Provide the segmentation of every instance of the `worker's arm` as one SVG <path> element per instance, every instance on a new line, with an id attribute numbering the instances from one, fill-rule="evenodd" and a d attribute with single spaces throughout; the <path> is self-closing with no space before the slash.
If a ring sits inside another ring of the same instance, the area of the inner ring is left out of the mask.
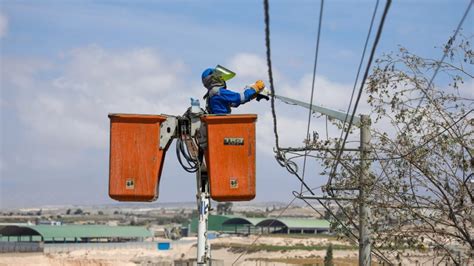
<path id="1" fill-rule="evenodd" d="M 251 88 L 252 87 L 248 87 L 243 91 L 245 92 L 240 93 L 234 92 L 227 89 L 221 89 L 219 94 L 225 100 L 231 104 L 231 106 L 236 107 L 251 100 L 254 96 L 256 93 L 255 89 Z"/>

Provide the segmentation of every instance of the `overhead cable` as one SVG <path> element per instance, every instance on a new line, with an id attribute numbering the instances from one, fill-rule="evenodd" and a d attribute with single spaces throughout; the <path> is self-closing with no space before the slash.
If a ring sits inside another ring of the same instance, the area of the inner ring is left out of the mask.
<path id="1" fill-rule="evenodd" d="M 455 121 L 438 133 L 422 143 L 414 147 L 410 150 L 404 153 L 399 156 L 389 157 L 378 157 L 380 156 L 375 157 L 362 159 L 358 158 L 353 158 L 355 159 L 349 158 L 345 159 L 340 157 L 339 161 L 379 161 L 396 160 L 405 158 L 431 142 L 435 139 L 443 134 L 450 129 L 456 125 L 469 115 L 474 109 L 471 110 L 464 114 Z M 304 148 L 285 148 L 285 152 L 296 154 L 298 155 L 291 158 L 297 158 L 305 156 L 297 153 L 299 151 L 304 151 Z M 324 157 L 312 155 L 307 156 L 320 159 L 325 159 Z M 331 150 L 326 150 L 329 152 Z M 375 150 L 375 148 L 372 149 Z"/>
<path id="2" fill-rule="evenodd" d="M 379 0 L 377 0 L 374 9 L 366 38 L 364 45 L 363 51 L 361 56 L 359 64 L 351 95 L 349 103 L 344 121 L 342 125 L 341 133 L 339 139 L 342 139 L 342 137 L 344 133 L 345 128 L 347 119 L 351 109 L 353 99 L 358 82 L 360 74 L 364 60 L 366 51 L 368 46 L 368 44 L 372 31 L 373 26 L 378 8 L 379 2 Z M 334 172 L 338 169 L 333 169 L 330 174 L 328 178 L 328 182 L 327 183 L 330 187 L 332 183 L 332 179 L 334 175 L 333 170 Z M 347 129 L 348 132 L 350 129 L 350 125 Z M 340 157 L 339 155 L 339 159 L 340 161 Z"/>
<path id="3" fill-rule="evenodd" d="M 372 48 L 367 64 L 363 78 L 361 82 L 358 94 L 355 102 L 353 111 L 349 121 L 348 130 L 347 130 L 343 141 L 339 151 L 337 154 L 335 163 L 329 176 L 328 187 L 330 187 L 330 182 L 335 174 L 337 167 L 345 146 L 353 121 L 355 115 L 358 107 L 359 102 L 361 98 L 364 86 L 370 70 L 372 61 L 382 33 L 385 20 L 387 16 L 392 0 L 387 0 L 385 6 L 382 16 Z"/>
<path id="4" fill-rule="evenodd" d="M 269 7 L 268 0 L 264 0 L 265 23 L 265 34 L 266 52 L 268 72 L 270 85 L 271 95 L 271 106 L 273 122 L 273 129 L 275 137 L 275 144 L 276 150 L 278 153 L 280 148 L 279 145 L 279 138 L 277 128 L 277 123 L 275 107 L 275 90 L 273 78 L 271 58 L 270 32 L 269 11 Z"/>
<path id="5" fill-rule="evenodd" d="M 273 123 L 274 129 L 276 148 L 275 152 L 277 153 L 276 156 L 277 162 L 288 169 L 290 173 L 294 174 L 302 183 L 310 193 L 314 195 L 313 189 L 312 189 L 298 176 L 297 169 L 293 168 L 297 165 L 293 162 L 288 162 L 283 156 L 280 149 L 279 144 L 277 128 L 277 121 L 274 102 L 275 94 L 275 90 L 273 81 L 271 59 L 270 35 L 269 22 L 269 7 L 268 0 L 264 0 L 265 21 L 265 25 L 266 43 L 267 64 L 269 76 L 271 93 L 271 103 Z M 380 258 L 390 264 L 392 263 L 378 250 L 374 249 L 372 252 Z M 325 207 L 335 219 L 339 220 L 333 212 L 329 208 Z M 341 222 L 341 226 L 346 229 L 346 232 L 351 231 Z M 323 206 L 325 206 L 322 201 L 318 199 L 318 202 Z M 391 0 L 387 1 L 391 3 Z M 349 238 L 351 237 L 347 235 Z"/>
<path id="6" fill-rule="evenodd" d="M 310 106 L 308 114 L 307 128 L 306 135 L 306 139 L 308 142 L 310 137 L 309 134 L 309 128 L 310 130 L 312 112 L 313 100 L 315 84 L 316 75 L 318 59 L 319 49 L 320 38 L 321 34 L 322 20 L 324 8 L 324 0 L 320 0 L 320 9 L 318 26 L 316 43 L 315 54 L 313 71 L 312 82 L 310 101 Z M 307 156 L 307 151 L 305 151 L 304 161 L 303 162 L 302 178 L 304 181 L 306 166 Z M 303 185 L 301 183 L 300 193 L 301 193 L 303 189 Z"/>
<path id="7" fill-rule="evenodd" d="M 453 35 L 449 39 L 444 50 L 444 52 L 441 58 L 437 63 L 437 66 L 427 86 L 428 90 L 432 85 L 432 84 L 440 69 L 442 64 L 447 56 L 449 52 L 449 50 L 454 42 L 455 39 L 463 24 L 465 19 L 469 13 L 470 9 L 474 2 L 474 0 L 471 0 L 468 5 L 456 29 Z M 422 102 L 426 96 L 426 94 L 421 97 L 421 98 L 415 110 L 415 114 L 419 108 Z"/>
<path id="8" fill-rule="evenodd" d="M 453 35 L 449 39 L 445 47 L 444 46 L 444 51 L 442 56 L 440 60 L 436 64 L 436 68 L 427 86 L 427 89 L 430 89 L 436 76 L 438 74 L 442 64 L 449 53 L 450 49 L 466 18 L 469 13 L 472 6 L 474 2 L 474 0 L 471 0 L 468 5 L 455 31 Z M 423 94 L 418 103 L 415 109 L 414 114 L 416 114 L 426 96 L 430 102 L 434 102 L 428 96 L 428 92 L 421 88 Z M 437 111 L 438 111 L 445 122 L 448 123 L 450 122 L 446 118 L 443 113 L 435 102 L 433 105 Z M 473 157 L 472 153 L 470 149 L 464 146 L 464 148 L 471 158 Z M 408 122 L 408 126 L 411 125 L 414 120 L 412 117 L 412 120 Z M 457 135 L 455 131 L 453 135 Z"/>

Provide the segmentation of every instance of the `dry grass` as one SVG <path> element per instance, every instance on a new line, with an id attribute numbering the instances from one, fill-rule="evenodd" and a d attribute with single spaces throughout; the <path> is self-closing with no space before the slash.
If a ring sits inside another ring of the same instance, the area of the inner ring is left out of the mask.
<path id="1" fill-rule="evenodd" d="M 211 245 L 211 249 L 224 249 L 222 248 L 228 249 L 229 252 L 236 253 L 253 253 L 262 251 L 271 252 L 282 252 L 282 253 L 295 250 L 303 250 L 307 251 L 322 250 L 326 250 L 328 246 L 326 245 L 308 245 L 308 246 L 301 244 L 292 245 L 286 246 L 274 245 L 262 244 L 250 245 L 234 243 L 216 243 Z M 357 248 L 356 246 L 344 245 L 333 245 L 333 250 L 356 250 Z"/>

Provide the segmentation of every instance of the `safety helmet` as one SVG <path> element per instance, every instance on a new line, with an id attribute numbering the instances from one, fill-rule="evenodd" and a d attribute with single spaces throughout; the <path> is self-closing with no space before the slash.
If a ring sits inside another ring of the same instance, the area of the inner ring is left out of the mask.
<path id="1" fill-rule="evenodd" d="M 218 65 L 214 68 L 208 68 L 204 70 L 201 76 L 203 85 L 209 90 L 213 87 L 220 86 L 225 87 L 226 85 L 226 81 L 229 80 L 235 76 L 236 74 L 232 71 L 222 66 Z"/>
<path id="2" fill-rule="evenodd" d="M 208 68 L 206 69 L 202 72 L 201 78 L 203 79 L 203 80 L 210 75 L 213 74 L 214 70 L 213 68 Z"/>

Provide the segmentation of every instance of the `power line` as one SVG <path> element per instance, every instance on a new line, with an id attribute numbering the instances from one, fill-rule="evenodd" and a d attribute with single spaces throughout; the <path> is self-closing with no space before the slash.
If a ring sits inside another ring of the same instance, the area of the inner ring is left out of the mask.
<path id="1" fill-rule="evenodd" d="M 342 125 L 341 133 L 339 139 L 342 139 L 342 137 L 344 133 L 345 126 L 352 104 L 353 99 L 357 85 L 364 60 L 368 44 L 372 31 L 373 26 L 378 8 L 379 2 L 379 0 L 377 0 L 374 9 L 366 38 L 364 45 L 364 47 L 360 60 L 357 72 L 352 91 L 351 96 L 344 121 Z M 334 173 L 329 175 L 328 186 L 330 186 L 332 182 L 332 180 Z M 350 129 L 350 125 L 347 130 L 349 131 Z M 334 171 L 337 170 L 336 168 Z"/>
<path id="2" fill-rule="evenodd" d="M 444 50 L 444 52 L 440 60 L 436 63 L 438 65 L 437 66 L 427 86 L 428 90 L 431 87 L 434 80 L 440 69 L 443 62 L 447 56 L 452 45 L 453 44 L 456 37 L 461 28 L 463 23 L 469 12 L 471 7 L 474 2 L 474 0 L 471 0 L 466 9 L 452 37 L 450 37 Z M 426 96 L 426 92 L 421 98 L 416 108 L 414 113 L 416 113 L 421 105 L 422 102 Z M 414 120 L 412 119 L 409 124 Z"/>
<path id="3" fill-rule="evenodd" d="M 281 217 L 286 210 L 291 206 L 296 199 L 296 197 L 294 197 L 279 214 L 268 226 L 269 227 L 277 220 Z M 247 254 L 249 249 L 246 250 L 246 251 L 242 253 L 233 261 L 232 265 L 233 265 L 238 262 L 238 260 L 242 257 Z M 255 244 L 262 235 L 263 237 L 263 234 L 260 234 L 250 245 L 250 247 L 254 246 Z"/>
<path id="4" fill-rule="evenodd" d="M 281 166 L 286 167 L 288 171 L 296 176 L 302 183 L 310 193 L 314 195 L 313 189 L 310 188 L 301 178 L 297 173 L 297 169 L 292 167 L 297 167 L 295 163 L 285 159 L 281 152 L 279 145 L 277 127 L 277 121 L 274 103 L 275 93 L 274 85 L 273 81 L 271 61 L 270 33 L 269 26 L 269 7 L 268 0 L 264 0 L 265 20 L 266 47 L 267 51 L 267 64 L 268 70 L 271 89 L 271 102 L 272 114 L 274 130 L 276 146 L 276 157 L 277 161 Z M 372 252 L 383 260 L 390 264 L 390 261 L 381 253 L 376 249 Z M 329 208 L 325 207 L 334 218 L 338 220 L 334 213 L 331 212 Z M 350 230 L 341 222 L 341 226 L 349 232 Z M 319 198 L 318 201 L 322 206 L 325 206 Z M 391 3 L 391 0 L 387 1 Z"/>
<path id="5" fill-rule="evenodd" d="M 296 176 L 306 188 L 308 191 L 314 195 L 313 189 L 310 188 L 300 177 L 297 172 L 297 165 L 293 162 L 289 162 L 285 159 L 281 153 L 278 140 L 277 121 L 274 104 L 275 92 L 273 81 L 271 61 L 270 31 L 269 29 L 270 25 L 269 18 L 269 5 L 268 0 L 264 0 L 265 20 L 265 26 L 267 57 L 267 64 L 272 94 L 271 104 L 273 121 L 274 130 L 276 145 L 276 150 L 277 154 L 276 157 L 277 161 L 281 166 L 286 167 L 288 171 Z M 341 226 L 346 227 L 342 224 L 341 222 Z M 295 196 L 293 200 L 297 199 Z M 323 203 L 320 201 L 321 205 Z M 333 215 L 336 219 L 335 215 Z"/>
<path id="6" fill-rule="evenodd" d="M 454 42 L 457 35 L 461 28 L 463 23 L 469 12 L 474 2 L 474 0 L 471 0 L 468 5 L 452 37 L 450 37 L 444 49 L 444 53 L 440 60 L 436 62 L 437 66 L 428 84 L 427 89 L 429 90 L 433 84 L 433 82 L 440 69 L 443 62 L 448 54 L 451 47 Z M 444 121 L 447 123 L 449 123 L 448 119 L 445 116 L 439 107 L 431 99 L 428 95 L 428 91 L 426 91 L 420 87 L 420 90 L 424 93 L 420 99 L 416 108 L 415 109 L 414 114 L 416 114 L 424 99 L 426 96 L 428 99 L 430 103 L 431 101 L 435 108 L 439 113 Z M 470 149 L 464 146 L 464 148 L 472 159 L 473 156 Z M 410 126 L 414 120 L 413 117 L 409 122 L 405 128 Z M 456 131 L 454 131 L 454 135 L 459 137 Z M 422 117 L 424 114 L 424 110 L 421 115 Z"/>
<path id="7" fill-rule="evenodd" d="M 342 139 L 342 137 L 347 119 L 352 105 L 353 96 L 354 96 L 361 70 L 368 44 L 371 34 L 373 26 L 379 3 L 379 0 L 377 0 L 375 5 L 370 24 L 369 28 L 365 42 L 364 47 L 359 64 L 357 72 L 350 99 L 348 108 L 347 109 L 345 118 L 343 123 L 343 127 L 341 131 L 340 139 Z"/>
<path id="8" fill-rule="evenodd" d="M 455 121 L 438 133 L 422 143 L 422 144 L 418 145 L 407 152 L 400 155 L 401 156 L 389 157 L 381 157 L 383 158 L 377 157 L 368 158 L 364 159 L 356 158 L 355 159 L 349 158 L 348 159 L 340 158 L 339 161 L 359 161 L 363 160 L 368 161 L 380 161 L 395 160 L 402 159 L 410 155 L 419 149 L 425 146 L 431 142 L 435 139 L 443 134 L 450 129 L 469 115 L 474 109 L 472 109 L 460 117 Z M 305 156 L 297 153 L 299 151 L 304 151 L 301 149 L 293 149 L 289 148 L 284 151 L 290 153 L 297 154 L 297 156 L 292 157 L 292 159 L 297 158 Z M 309 155 L 307 156 L 320 159 L 325 159 L 320 156 Z"/>
<path id="9" fill-rule="evenodd" d="M 353 232 L 349 230 L 331 210 L 325 205 L 324 205 L 320 199 L 317 199 L 317 200 L 336 221 L 339 224 L 343 227 L 345 234 L 348 238 L 348 239 L 354 243 L 358 243 L 359 239 Z M 373 250 L 371 252 L 390 265 L 394 265 L 390 261 L 378 248 L 372 246 Z M 320 213 L 318 210 L 303 197 L 298 197 L 302 200 L 311 208 L 315 211 L 315 212 Z M 355 226 L 357 227 L 353 221 L 353 220 L 348 217 Z M 344 209 L 341 206 L 341 210 L 345 213 Z M 355 239 L 351 238 L 349 235 L 353 236 Z"/>
<path id="10" fill-rule="evenodd" d="M 270 28 L 269 7 L 268 0 L 264 0 L 265 26 L 265 38 L 266 48 L 267 63 L 269 79 L 270 84 L 271 96 L 271 106 L 273 122 L 273 129 L 275 137 L 275 145 L 277 152 L 278 150 L 277 157 L 280 149 L 279 144 L 279 138 L 277 128 L 277 121 L 275 107 L 275 90 L 272 71 L 271 55 L 270 34 Z"/>
<path id="11" fill-rule="evenodd" d="M 339 165 L 339 160 L 342 154 L 350 131 L 353 121 L 363 90 L 366 80 L 368 76 L 373 58 L 378 44 L 382 33 L 385 20 L 389 9 L 391 4 L 391 0 L 387 0 L 378 29 L 370 55 L 367 64 L 364 75 L 362 80 L 354 107 L 345 136 L 338 154 L 337 153 L 336 161 L 332 170 L 329 176 L 328 187 L 331 184 L 329 183 L 334 175 L 337 169 L 338 163 Z M 330 191 L 332 190 L 327 190 Z"/>
<path id="12" fill-rule="evenodd" d="M 316 42 L 315 55 L 313 71 L 312 84 L 310 102 L 310 106 L 308 114 L 308 118 L 306 135 L 306 139 L 309 140 L 309 131 L 311 123 L 312 110 L 313 98 L 314 94 L 315 82 L 317 67 L 318 58 L 319 50 L 320 36 L 321 34 L 322 20 L 324 8 L 324 0 L 321 0 L 320 3 L 319 23 L 318 24 L 317 38 Z M 305 152 L 304 160 L 303 163 L 302 178 L 304 181 L 306 165 L 307 157 L 307 152 Z M 300 194 L 303 189 L 303 185 L 301 183 Z"/>

